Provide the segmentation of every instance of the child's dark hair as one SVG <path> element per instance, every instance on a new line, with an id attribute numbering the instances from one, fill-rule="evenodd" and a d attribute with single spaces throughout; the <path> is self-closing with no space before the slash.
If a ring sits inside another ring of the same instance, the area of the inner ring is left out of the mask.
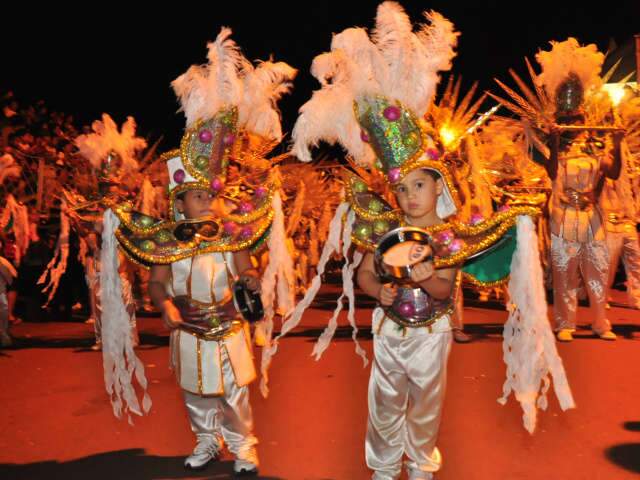
<path id="1" fill-rule="evenodd" d="M 424 168 L 420 170 L 422 171 L 422 172 L 428 175 L 435 181 L 436 181 L 442 178 L 440 174 L 440 173 L 435 170 L 427 168 Z"/>
<path id="2" fill-rule="evenodd" d="M 187 190 L 185 190 L 179 193 L 175 196 L 176 200 L 179 200 L 184 201 L 186 194 Z"/>

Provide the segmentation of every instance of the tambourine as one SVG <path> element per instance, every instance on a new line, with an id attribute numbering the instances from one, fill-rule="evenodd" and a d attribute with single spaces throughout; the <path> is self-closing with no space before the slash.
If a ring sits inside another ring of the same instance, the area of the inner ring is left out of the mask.
<path id="1" fill-rule="evenodd" d="M 220 228 L 219 224 L 211 217 L 201 217 L 199 218 L 183 220 L 176 223 L 173 233 L 177 240 L 183 242 L 195 239 L 203 241 L 213 241 L 218 235 Z"/>
<path id="2" fill-rule="evenodd" d="M 237 281 L 233 287 L 233 301 L 236 309 L 242 316 L 246 320 L 252 323 L 261 320 L 264 316 L 264 310 L 259 291 L 250 290 L 243 281 Z"/>
<path id="3" fill-rule="evenodd" d="M 374 262 L 377 274 L 383 277 L 402 281 L 406 281 L 410 279 L 412 268 L 419 263 L 432 260 L 433 254 L 432 239 L 428 233 L 420 228 L 410 227 L 400 227 L 388 232 L 379 240 L 374 253 Z"/>

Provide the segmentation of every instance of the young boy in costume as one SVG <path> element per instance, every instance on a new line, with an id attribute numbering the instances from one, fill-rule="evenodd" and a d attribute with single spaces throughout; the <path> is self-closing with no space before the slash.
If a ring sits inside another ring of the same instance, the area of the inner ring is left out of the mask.
<path id="1" fill-rule="evenodd" d="M 283 238 L 273 238 L 283 230 L 277 182 L 265 157 L 282 137 L 276 102 L 289 88 L 296 71 L 284 63 L 261 62 L 256 68 L 244 58 L 230 37 L 231 31 L 223 27 L 215 42 L 209 44 L 208 65 L 192 67 L 172 83 L 187 118 L 187 128 L 179 148 L 164 155 L 169 173 L 169 221 L 161 222 L 121 205 L 115 211 L 121 223 L 116 235 L 127 253 L 138 261 L 151 266 L 149 289 L 152 301 L 171 330 L 172 362 L 183 396 L 191 427 L 197 438 L 196 446 L 184 463 L 187 469 L 200 469 L 217 458 L 224 442 L 235 458 L 233 471 L 238 475 L 256 475 L 259 466 L 248 385 L 256 378 L 248 324 L 240 315 L 236 294 L 239 284 L 254 292 L 261 289 L 260 275 L 251 263 L 250 250 L 269 236 L 269 245 L 285 242 Z M 269 259 L 282 264 L 283 259 L 273 252 Z M 274 290 L 275 286 L 265 282 L 265 289 Z"/>
<path id="2" fill-rule="evenodd" d="M 320 279 L 332 254 L 340 249 L 346 260 L 342 270 L 344 296 L 348 299 L 348 314 L 358 354 L 367 359 L 357 340 L 353 275 L 357 266 L 359 287 L 380 302 L 372 317 L 374 357 L 368 392 L 369 419 L 365 447 L 366 460 L 374 479 L 394 480 L 401 476 L 403 455 L 407 455 L 409 479 L 431 479 L 443 462 L 436 444 L 444 397 L 447 361 L 452 339 L 452 316 L 460 271 L 486 283 L 508 280 L 513 303 L 505 328 L 505 358 L 508 369 L 501 402 L 514 390 L 525 411 L 524 422 L 529 432 L 535 428 L 536 406 L 544 404 L 548 373 L 553 373 L 563 409 L 573 404 L 552 332 L 545 318 L 546 306 L 535 233 L 531 218 L 540 215 L 540 207 L 524 203 L 470 225 L 454 217 L 461 207 L 451 169 L 456 167 L 436 127 L 424 117 L 434 99 L 440 71 L 450 69 L 458 34 L 451 23 L 437 12 L 424 12 L 428 22 L 414 28 L 404 10 L 395 2 L 384 2 L 378 8 L 376 24 L 370 36 L 363 28 L 350 28 L 332 37 L 331 51 L 315 57 L 311 70 L 322 86 L 302 108 L 293 132 L 293 152 L 301 161 L 311 161 L 310 147 L 321 140 L 340 143 L 353 158 L 352 169 L 345 181 L 345 201 L 338 206 L 317 269 L 319 273 L 267 352 L 275 354 L 278 339 L 297 326 L 320 287 Z M 423 253 L 407 272 L 408 261 L 394 270 L 384 265 L 392 246 L 410 247 L 412 253 Z M 342 306 L 341 300 L 313 350 L 318 359 L 330 344 Z M 404 243 L 416 235 L 425 245 Z M 393 195 L 398 206 L 390 204 Z"/>

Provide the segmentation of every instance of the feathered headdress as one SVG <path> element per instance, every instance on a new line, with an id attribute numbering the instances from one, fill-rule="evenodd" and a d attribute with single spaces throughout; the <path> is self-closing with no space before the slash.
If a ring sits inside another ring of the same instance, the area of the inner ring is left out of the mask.
<path id="1" fill-rule="evenodd" d="M 568 111 L 574 110 L 580 106 L 585 92 L 600 87 L 601 81 L 600 75 L 605 55 L 599 52 L 595 44 L 590 44 L 582 47 L 575 38 L 571 37 L 562 42 L 550 41 L 552 47 L 550 51 L 541 51 L 536 54 L 536 59 L 542 67 L 542 71 L 537 78 L 537 84 L 543 87 L 549 97 L 556 100 L 556 109 Z"/>
<path id="2" fill-rule="evenodd" d="M 407 173 L 418 168 L 433 169 L 444 179 L 443 193 L 438 196 L 436 211 L 440 218 L 450 217 L 458 205 L 456 190 L 445 158 L 446 152 L 433 123 L 424 117 L 433 99 L 440 72 L 450 68 L 458 35 L 449 21 L 433 11 L 426 15 L 428 22 L 415 31 L 403 9 L 394 1 L 379 5 L 374 32 L 370 37 L 364 29 L 351 28 L 333 37 L 331 51 L 314 58 L 312 72 L 322 86 L 301 109 L 293 134 L 293 152 L 302 161 L 311 161 L 309 149 L 320 141 L 340 143 L 359 164 L 382 171 L 388 184 L 395 184 Z M 509 279 L 513 305 L 505 329 L 505 358 L 507 362 L 508 378 L 504 385 L 503 402 L 513 390 L 525 409 L 525 426 L 532 432 L 535 425 L 536 405 L 545 407 L 549 371 L 553 376 L 563 408 L 569 408 L 573 402 L 554 343 L 554 338 L 544 314 L 546 305 L 534 226 L 531 218 L 541 214 L 538 206 L 520 204 L 471 225 L 452 218 L 426 229 L 443 248 L 434 258 L 434 268 L 457 267 L 473 257 L 464 267 L 464 272 L 488 283 Z M 285 322 L 273 345 L 263 350 L 263 355 L 271 356 L 277 352 L 277 340 L 297 326 L 319 290 L 326 262 L 335 252 L 342 253 L 346 260 L 342 269 L 344 291 L 325 330 L 314 347 L 313 354 L 318 359 L 327 348 L 337 328 L 343 297 L 348 299 L 348 318 L 358 354 L 366 361 L 366 354 L 357 341 L 353 273 L 363 258 L 363 250 L 373 251 L 384 233 L 404 224 L 405 214 L 387 203 L 362 179 L 352 175 L 346 181 L 346 201 L 338 206 L 313 280 L 303 299 Z M 469 107 L 471 95 L 445 119 L 470 129 L 475 106 Z M 352 243 L 359 248 L 350 256 Z M 384 313 L 391 316 L 393 306 Z"/>
<path id="3" fill-rule="evenodd" d="M 81 155 L 86 158 L 97 171 L 102 179 L 112 181 L 125 174 L 137 170 L 138 164 L 136 157 L 136 153 L 145 148 L 147 144 L 145 140 L 136 136 L 136 124 L 134 118 L 128 116 L 120 131 L 117 125 L 109 115 L 104 113 L 101 120 L 94 121 L 92 125 L 93 133 L 81 135 L 75 139 L 75 144 L 78 148 Z M 114 152 L 118 158 L 113 157 Z"/>
<path id="4" fill-rule="evenodd" d="M 172 83 L 188 124 L 179 149 L 163 154 L 169 173 L 169 222 L 159 222 L 126 206 L 119 207 L 116 212 L 121 223 L 117 236 L 128 255 L 145 264 L 168 264 L 180 259 L 211 252 L 229 252 L 255 248 L 266 243 L 269 247 L 269 264 L 264 274 L 262 289 L 268 338 L 271 333 L 276 301 L 283 312 L 293 309 L 293 265 L 286 248 L 284 220 L 280 195 L 280 176 L 266 157 L 283 137 L 277 101 L 290 90 L 297 71 L 283 62 L 264 61 L 254 65 L 245 58 L 231 36 L 230 28 L 222 28 L 215 41 L 208 44 L 207 64 L 192 66 Z M 214 218 L 207 220 L 210 230 L 207 241 L 178 240 L 174 233 L 179 222 L 184 219 L 174 206 L 178 194 L 193 189 L 210 191 L 224 202 Z"/>
<path id="5" fill-rule="evenodd" d="M 330 52 L 319 55 L 313 60 L 312 73 L 322 86 L 300 110 L 300 116 L 293 130 L 294 145 L 292 152 L 303 161 L 311 161 L 309 146 L 317 145 L 320 140 L 343 145 L 358 164 L 376 166 L 387 173 L 391 182 L 397 181 L 399 176 L 396 170 L 434 147 L 433 140 L 426 136 L 419 119 L 427 110 L 434 97 L 439 78 L 438 72 L 450 69 L 458 35 L 452 23 L 436 12 L 425 12 L 426 21 L 414 32 L 410 19 L 400 5 L 394 2 L 384 2 L 378 7 L 375 27 L 370 37 L 362 28 L 350 28 L 334 36 Z"/>

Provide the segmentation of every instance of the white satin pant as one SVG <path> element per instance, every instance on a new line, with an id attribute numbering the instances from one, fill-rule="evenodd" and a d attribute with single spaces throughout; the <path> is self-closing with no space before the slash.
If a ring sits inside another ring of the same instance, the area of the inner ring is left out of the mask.
<path id="1" fill-rule="evenodd" d="M 580 283 L 581 274 L 589 296 L 590 304 L 595 316 L 592 327 L 593 331 L 599 334 L 610 330 L 611 326 L 606 317 L 606 295 L 609 271 L 609 256 L 607 243 L 603 241 L 575 242 L 566 240 L 551 233 L 551 252 L 554 298 L 554 310 L 555 330 L 566 329 L 575 330 L 576 326 L 577 293 Z"/>
<path id="2" fill-rule="evenodd" d="M 630 304 L 635 307 L 640 307 L 640 246 L 638 242 L 638 234 L 634 226 L 633 230 L 620 232 L 607 232 L 607 243 L 609 251 L 610 263 L 608 282 L 608 292 L 610 290 L 614 280 L 618 264 L 621 258 L 624 266 L 627 279 L 627 292 Z"/>
<path id="3" fill-rule="evenodd" d="M 452 336 L 450 331 L 438 333 L 428 333 L 404 337 L 379 335 L 374 335 L 374 359 L 368 389 L 368 402 L 369 412 L 365 451 L 367 466 L 374 471 L 372 478 L 378 480 L 392 480 L 400 477 L 404 453 L 408 458 L 409 479 L 431 479 L 432 473 L 440 468 L 442 460 L 436 444 L 439 429 L 446 386 L 446 371 Z"/>
<path id="4" fill-rule="evenodd" d="M 235 457 L 259 465 L 255 445 L 259 442 L 253 434 L 253 419 L 248 386 L 238 387 L 235 382 L 234 374 L 225 349 L 221 349 L 224 386 L 224 394 L 219 396 L 200 396 L 183 390 L 184 399 L 190 421 L 191 428 L 198 438 L 202 436 L 211 436 L 219 442 L 221 436 L 229 450 Z"/>

